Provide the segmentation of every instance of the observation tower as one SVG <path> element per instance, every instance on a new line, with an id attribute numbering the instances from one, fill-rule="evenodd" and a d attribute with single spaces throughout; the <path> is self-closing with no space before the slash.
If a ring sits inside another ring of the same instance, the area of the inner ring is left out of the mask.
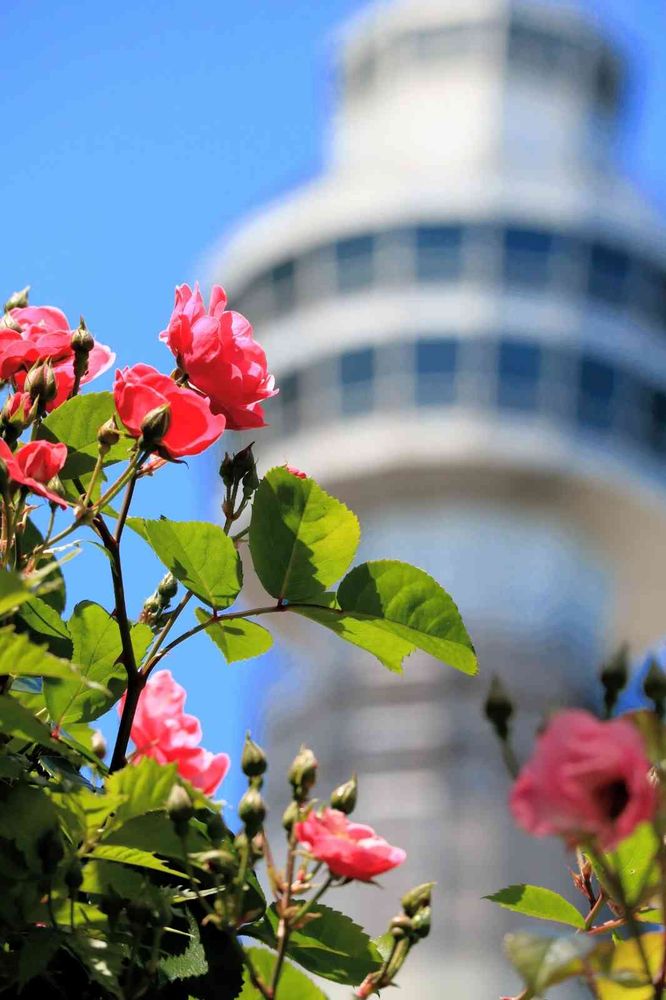
<path id="1" fill-rule="evenodd" d="M 380 933 L 401 889 L 432 878 L 440 883 L 433 933 L 402 982 L 406 997 L 488 999 L 513 986 L 498 946 L 502 931 L 521 924 L 479 898 L 514 881 L 566 884 L 564 857 L 515 833 L 506 816 L 507 780 L 479 711 L 491 673 L 500 673 L 520 704 L 519 740 L 531 741 L 537 716 L 550 705 L 593 698 L 598 661 L 618 642 L 628 640 L 635 651 L 664 633 L 664 552 L 666 548 L 666 239 L 662 222 L 618 170 L 612 154 L 625 77 L 622 59 L 589 19 L 567 5 L 503 0 L 396 0 L 371 7 L 342 30 L 338 39 L 337 100 L 325 173 L 248 220 L 214 260 L 212 275 L 230 294 L 232 306 L 249 317 L 277 375 L 281 394 L 266 407 L 272 427 L 262 435 L 261 466 L 293 462 L 358 513 L 364 533 L 361 556 L 404 558 L 430 571 L 456 599 L 480 656 L 480 679 L 471 680 L 415 655 L 397 678 L 364 654 L 298 621 L 276 703 L 289 696 L 289 717 L 269 710 L 266 741 L 275 757 L 292 758 L 302 737 L 310 741 L 322 763 L 322 792 L 359 770 L 359 816 L 409 852 L 406 869 L 387 878 L 387 892 L 365 889 L 358 911 Z"/>

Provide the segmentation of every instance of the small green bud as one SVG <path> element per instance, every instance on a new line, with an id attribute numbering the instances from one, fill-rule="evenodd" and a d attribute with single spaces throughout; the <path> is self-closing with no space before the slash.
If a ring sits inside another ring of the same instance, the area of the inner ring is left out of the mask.
<path id="1" fill-rule="evenodd" d="M 99 906 L 102 912 L 106 914 L 112 926 L 116 923 L 124 907 L 124 901 L 118 894 L 111 890 L 108 895 L 102 896 L 99 902 Z"/>
<path id="2" fill-rule="evenodd" d="M 241 798 L 238 807 L 238 814 L 245 827 L 247 835 L 251 837 L 261 828 L 266 815 L 266 807 L 262 797 L 258 789 L 250 787 Z"/>
<path id="3" fill-rule="evenodd" d="M 498 677 L 494 676 L 491 681 L 489 691 L 484 706 L 484 714 L 501 740 L 506 740 L 509 732 L 509 723 L 514 711 L 513 705 L 502 683 Z"/>
<path id="4" fill-rule="evenodd" d="M 299 805 L 296 801 L 292 801 L 287 807 L 283 814 L 282 821 L 282 827 L 290 834 L 294 824 L 299 820 L 300 809 Z"/>
<path id="5" fill-rule="evenodd" d="M 187 824 L 194 814 L 194 806 L 189 794 L 182 784 L 176 783 L 169 794 L 166 805 L 166 810 L 169 817 L 175 825 Z"/>
<path id="6" fill-rule="evenodd" d="M 147 451 L 152 451 L 160 445 L 164 437 L 168 431 L 171 423 L 171 408 L 169 403 L 164 403 L 148 412 L 145 416 L 141 424 L 141 430 L 140 447 Z"/>
<path id="7" fill-rule="evenodd" d="M 431 927 L 431 909 L 429 905 L 419 910 L 412 919 L 412 923 L 413 931 L 416 937 L 422 939 L 429 935 Z"/>
<path id="8" fill-rule="evenodd" d="M 409 936 L 412 931 L 412 921 L 404 914 L 400 914 L 392 919 L 389 929 L 392 936 L 395 940 L 401 940 Z"/>
<path id="9" fill-rule="evenodd" d="M 120 439 L 120 433 L 115 423 L 115 419 L 111 417 L 99 427 L 97 434 L 97 440 L 99 449 L 105 454 L 112 447 L 117 444 Z"/>
<path id="10" fill-rule="evenodd" d="M 30 287 L 29 285 L 19 291 L 12 293 L 5 303 L 4 308 L 5 312 L 8 312 L 16 308 L 26 308 L 29 303 L 29 295 Z"/>
<path id="11" fill-rule="evenodd" d="M 226 825 L 220 813 L 215 812 L 208 815 L 206 819 L 206 825 L 209 838 L 214 844 L 218 844 L 224 839 L 228 832 Z"/>
<path id="12" fill-rule="evenodd" d="M 64 880 L 66 885 L 69 890 L 71 895 L 74 895 L 78 890 L 83 882 L 83 871 L 82 866 L 78 858 L 73 858 L 70 862 L 64 873 Z"/>
<path id="13" fill-rule="evenodd" d="M 654 704 L 658 715 L 663 717 L 666 698 L 666 676 L 659 666 L 656 660 L 652 660 L 651 664 L 643 685 L 644 691 L 646 695 Z"/>
<path id="14" fill-rule="evenodd" d="M 177 594 L 178 588 L 178 583 L 175 577 L 171 573 L 167 573 L 160 582 L 157 588 L 157 593 L 163 600 L 163 604 L 165 607 L 173 597 Z"/>
<path id="15" fill-rule="evenodd" d="M 417 886 L 409 891 L 403 896 L 402 901 L 403 910 L 408 916 L 412 917 L 420 910 L 424 907 L 429 906 L 431 901 L 432 889 L 436 883 L 430 882 Z"/>
<path id="16" fill-rule="evenodd" d="M 219 475 L 222 480 L 224 486 L 228 489 L 234 486 L 234 474 L 233 457 L 226 452 L 219 469 Z"/>
<path id="17" fill-rule="evenodd" d="M 290 767 L 288 778 L 292 786 L 294 799 L 302 803 L 307 799 L 310 791 L 316 781 L 318 763 L 312 751 L 303 745 Z"/>
<path id="18" fill-rule="evenodd" d="M 24 385 L 24 391 L 28 393 L 33 401 L 38 401 L 43 406 L 54 399 L 57 393 L 57 384 L 55 375 L 50 362 L 45 362 L 34 365 L 27 373 Z"/>
<path id="19" fill-rule="evenodd" d="M 71 346 L 76 354 L 81 354 L 88 355 L 95 345 L 94 339 L 87 328 L 82 316 L 79 327 L 72 333 Z"/>
<path id="20" fill-rule="evenodd" d="M 59 833 L 55 828 L 50 828 L 43 833 L 38 840 L 36 846 L 37 853 L 41 861 L 42 866 L 42 870 L 45 875 L 50 875 L 54 874 L 63 858 L 65 853 L 61 838 Z"/>
<path id="21" fill-rule="evenodd" d="M 48 490 L 65 500 L 67 495 L 62 481 L 58 475 L 56 475 L 49 480 L 46 485 Z M 55 503 L 51 499 L 50 503 Z"/>
<path id="22" fill-rule="evenodd" d="M 264 752 L 251 738 L 249 732 L 246 734 L 244 746 L 241 759 L 241 767 L 244 774 L 250 778 L 255 778 L 259 777 L 265 773 L 267 766 L 267 759 Z"/>
<path id="23" fill-rule="evenodd" d="M 332 793 L 330 801 L 331 807 L 347 815 L 351 814 L 355 808 L 357 801 L 358 785 L 357 776 L 354 774 L 350 780 L 337 787 Z"/>

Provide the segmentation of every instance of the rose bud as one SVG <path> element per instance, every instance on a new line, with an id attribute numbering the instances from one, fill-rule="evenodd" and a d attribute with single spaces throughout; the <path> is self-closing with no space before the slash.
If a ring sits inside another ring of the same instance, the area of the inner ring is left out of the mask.
<path id="1" fill-rule="evenodd" d="M 340 811 L 347 815 L 351 814 L 356 807 L 358 787 L 357 776 L 353 775 L 351 779 L 337 787 L 331 795 L 330 804 L 332 808 Z"/>
<path id="2" fill-rule="evenodd" d="M 259 791 L 255 788 L 251 787 L 245 792 L 240 801 L 238 807 L 238 814 L 246 829 L 248 836 L 252 837 L 261 827 L 266 815 L 266 806 Z"/>
<path id="3" fill-rule="evenodd" d="M 409 916 L 413 916 L 422 908 L 430 905 L 432 889 L 436 883 L 430 882 L 415 887 L 404 895 L 402 899 L 402 904 L 404 912 Z"/>
<path id="4" fill-rule="evenodd" d="M 113 416 L 99 427 L 97 434 L 97 440 L 100 451 L 104 454 L 108 452 L 110 448 L 117 444 L 120 439 L 120 434 Z"/>
<path id="5" fill-rule="evenodd" d="M 304 746 L 302 746 L 291 766 L 288 777 L 293 789 L 294 798 L 299 802 L 304 802 L 307 798 L 316 781 L 318 763 L 312 751 Z"/>
<path id="6" fill-rule="evenodd" d="M 12 294 L 4 304 L 4 308 L 5 312 L 9 312 L 13 309 L 18 308 L 24 308 L 28 307 L 29 301 L 30 284 L 23 289 Z"/>
<path id="7" fill-rule="evenodd" d="M 194 815 L 194 806 L 190 796 L 186 789 L 180 784 L 176 783 L 169 794 L 166 805 L 166 810 L 169 817 L 173 823 L 179 836 L 183 836 L 187 828 L 189 821 Z"/>
<path id="8" fill-rule="evenodd" d="M 265 773 L 267 766 L 267 760 L 264 751 L 253 741 L 247 732 L 241 759 L 241 767 L 244 774 L 250 778 L 255 778 L 259 777 Z"/>
<path id="9" fill-rule="evenodd" d="M 40 405 L 44 406 L 55 398 L 57 394 L 57 384 L 52 365 L 48 362 L 35 365 L 28 372 L 25 379 L 24 390 L 30 397 L 34 401 L 39 401 Z"/>

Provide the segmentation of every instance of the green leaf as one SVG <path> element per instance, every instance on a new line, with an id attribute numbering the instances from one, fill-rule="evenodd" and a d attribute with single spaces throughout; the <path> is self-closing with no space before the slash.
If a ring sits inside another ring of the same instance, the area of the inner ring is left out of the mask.
<path id="1" fill-rule="evenodd" d="M 44 643 L 54 655 L 68 659 L 72 658 L 72 641 L 66 624 L 55 609 L 43 600 L 34 596 L 20 609 L 20 618 L 25 625 L 33 641 Z"/>
<path id="2" fill-rule="evenodd" d="M 631 905 L 638 903 L 645 894 L 656 886 L 659 876 L 657 858 L 659 842 L 652 823 L 646 822 L 639 825 L 628 838 L 621 842 L 613 853 L 606 855 L 606 860 L 613 868 L 621 880 L 627 902 Z M 599 873 L 602 880 L 604 873 Z"/>
<path id="3" fill-rule="evenodd" d="M 182 875 L 182 873 L 168 866 L 150 851 L 127 847 L 121 845 L 104 843 L 95 845 L 88 856 L 94 859 L 135 866 L 176 875 Z"/>
<path id="4" fill-rule="evenodd" d="M 492 895 L 483 897 L 507 909 L 535 918 L 563 923 L 578 928 L 582 928 L 586 925 L 584 918 L 576 908 L 559 894 L 546 888 L 523 884 L 517 884 L 508 887 Z"/>
<path id="5" fill-rule="evenodd" d="M 263 586 L 273 597 L 290 601 L 301 601 L 312 599 L 323 592 L 347 570 L 355 554 L 360 538 L 360 530 L 357 518 L 346 506 L 323 491 L 313 479 L 296 477 L 281 466 L 267 472 L 255 495 L 249 535 L 249 545 L 254 567 Z"/>
<path id="6" fill-rule="evenodd" d="M 18 964 L 17 983 L 20 994 L 27 982 L 45 972 L 50 962 L 60 947 L 61 941 L 60 932 L 48 927 L 43 928 L 33 928 L 27 935 L 20 950 Z"/>
<path id="7" fill-rule="evenodd" d="M 596 980 L 599 1000 L 652 1000 L 656 992 L 652 980 L 660 971 L 664 952 L 663 933 L 654 932 L 641 935 L 642 951 L 646 958 L 650 973 L 650 979 L 646 975 L 642 955 L 635 940 L 631 939 L 618 941 L 601 970 L 601 977 Z"/>
<path id="8" fill-rule="evenodd" d="M 82 683 L 85 687 L 85 681 L 77 667 L 68 660 L 52 655 L 47 649 L 32 642 L 27 634 L 15 632 L 11 625 L 0 629 L 0 674 L 10 674 L 23 677 L 40 677 L 60 679 L 69 683 Z"/>
<path id="9" fill-rule="evenodd" d="M 107 861 L 89 860 L 83 867 L 83 882 L 81 886 L 81 891 L 86 894 L 97 895 L 107 895 L 111 892 L 125 899 L 135 899 L 140 898 L 145 894 L 146 878 L 142 873 L 137 872 L 126 866 Z"/>
<path id="10" fill-rule="evenodd" d="M 123 768 L 108 777 L 105 783 L 106 793 L 118 797 L 122 804 L 117 808 L 113 822 L 113 828 L 117 828 L 129 820 L 153 811 L 164 810 L 168 798 L 177 776 L 177 764 L 161 764 L 149 757 L 144 757 L 135 765 Z"/>
<path id="11" fill-rule="evenodd" d="M 146 653 L 154 638 L 153 630 L 147 624 L 138 622 L 132 625 L 130 634 L 132 647 L 133 648 L 136 664 L 140 665 Z"/>
<path id="12" fill-rule="evenodd" d="M 158 557 L 181 583 L 207 604 L 217 609 L 227 608 L 234 602 L 240 590 L 242 582 L 242 571 L 239 556 L 232 541 L 219 526 L 203 522 L 178 522 L 165 519 L 153 520 L 143 520 L 142 532 Z M 132 527 L 137 530 L 137 519 L 132 519 Z"/>
<path id="13" fill-rule="evenodd" d="M 124 953 L 119 945 L 97 937 L 92 937 L 79 932 L 65 936 L 63 945 L 74 954 L 83 965 L 90 979 L 101 986 L 106 991 L 120 1000 L 125 995 L 118 981 L 125 957 Z"/>
<path id="14" fill-rule="evenodd" d="M 339 608 L 303 605 L 292 609 L 300 614 L 325 626 L 347 641 L 372 653 L 389 669 L 399 672 L 405 657 L 418 648 L 447 664 L 467 674 L 474 674 L 478 668 L 474 648 L 453 600 L 433 578 L 423 571 L 403 562 L 384 560 L 361 564 L 350 572 L 341 583 L 337 595 Z"/>
<path id="15" fill-rule="evenodd" d="M 201 942 L 198 925 L 191 913 L 187 910 L 187 916 L 189 935 L 189 941 L 186 949 L 182 953 L 167 955 L 160 962 L 160 970 L 169 982 L 207 975 L 209 969 L 204 948 Z"/>
<path id="16" fill-rule="evenodd" d="M 232 663 L 253 658 L 266 652 L 272 647 L 272 638 L 270 633 L 260 625 L 243 618 L 239 618 L 226 622 L 222 621 L 213 623 L 205 629 L 206 633 L 220 650 L 228 663 Z M 210 618 L 210 613 L 203 609 L 197 608 L 194 614 L 201 625 Z"/>
<path id="17" fill-rule="evenodd" d="M 538 937 L 528 933 L 514 933 L 506 936 L 504 943 L 506 954 L 523 979 L 528 990 L 523 1000 L 540 995 L 549 987 L 580 974 L 583 970 L 583 959 L 587 960 L 591 958 L 595 951 L 602 947 L 597 940 L 583 935 L 559 937 Z"/>
<path id="18" fill-rule="evenodd" d="M 66 728 L 68 724 L 92 721 L 106 712 L 121 697 L 126 685 L 126 671 L 119 659 L 122 647 L 120 633 L 116 620 L 103 608 L 94 602 L 83 601 L 76 606 L 68 624 L 73 643 L 73 658 L 79 669 L 81 676 L 71 681 L 46 681 L 45 686 L 45 696 L 52 720 L 58 725 Z"/>
<path id="19" fill-rule="evenodd" d="M 106 831 L 102 842 L 106 845 L 115 845 L 140 850 L 146 852 L 156 852 L 163 856 L 181 860 L 183 856 L 183 843 L 175 833 L 173 824 L 164 811 L 148 813 L 128 820 L 119 828 L 113 827 L 110 832 Z M 189 852 L 204 851 L 210 848 L 210 843 L 193 821 L 189 826 L 187 844 Z"/>
<path id="20" fill-rule="evenodd" d="M 32 595 L 30 591 L 19 574 L 13 571 L 5 569 L 0 572 L 0 616 L 3 615 L 27 601 L 31 599 Z"/>
<path id="21" fill-rule="evenodd" d="M 276 993 L 276 1000 L 327 1000 L 325 994 L 310 980 L 292 965 L 285 961 Z M 275 955 L 264 949 L 252 948 L 247 949 L 247 953 L 257 974 L 262 978 L 264 982 L 270 983 L 276 959 Z M 251 984 L 246 970 L 244 974 L 243 988 L 237 1000 L 261 1000 L 261 995 Z"/>
<path id="22" fill-rule="evenodd" d="M 58 752 L 62 751 L 62 745 L 51 738 L 50 730 L 29 711 L 11 696 L 4 695 L 0 697 L 0 733 L 32 743 L 36 743 L 48 749 Z"/>
<path id="23" fill-rule="evenodd" d="M 378 969 L 382 963 L 382 956 L 367 934 L 347 916 L 322 904 L 312 907 L 311 913 L 317 918 L 307 922 L 305 926 L 291 934 L 287 951 L 288 957 L 312 973 L 337 983 L 354 986 L 362 982 L 369 973 Z M 264 932 L 256 935 L 272 947 L 276 946 L 276 933 L 279 921 L 273 904 L 267 912 L 263 924 Z"/>
<path id="24" fill-rule="evenodd" d="M 39 437 L 50 441 L 65 443 L 68 447 L 68 457 L 60 476 L 62 480 L 82 477 L 94 469 L 98 453 L 97 432 L 100 426 L 114 415 L 115 409 L 113 394 L 108 392 L 83 394 L 67 401 L 49 414 L 41 426 Z M 127 458 L 134 442 L 122 437 L 120 441 L 109 449 L 104 458 L 104 464 L 109 465 Z"/>

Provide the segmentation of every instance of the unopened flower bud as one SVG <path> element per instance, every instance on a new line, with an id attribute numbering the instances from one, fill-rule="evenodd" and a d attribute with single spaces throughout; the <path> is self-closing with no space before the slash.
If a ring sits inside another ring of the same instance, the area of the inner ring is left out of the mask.
<path id="1" fill-rule="evenodd" d="M 262 797 L 258 789 L 250 787 L 241 798 L 238 807 L 238 814 L 245 827 L 247 835 L 251 837 L 260 829 L 266 814 L 266 807 Z"/>
<path id="2" fill-rule="evenodd" d="M 107 749 L 107 745 L 102 733 L 98 730 L 94 730 L 91 740 L 91 747 L 93 752 L 98 759 L 103 760 L 106 755 Z"/>
<path id="3" fill-rule="evenodd" d="M 93 337 L 87 328 L 85 322 L 81 316 L 80 324 L 78 328 L 73 332 L 71 342 L 71 347 L 76 354 L 84 354 L 87 356 L 93 348 L 95 344 Z"/>
<path id="4" fill-rule="evenodd" d="M 140 445 L 145 451 L 150 451 L 159 446 L 169 429 L 171 422 L 171 408 L 169 403 L 164 403 L 148 412 L 145 416 L 141 424 L 141 434 Z"/>
<path id="5" fill-rule="evenodd" d="M 292 801 L 285 810 L 282 817 L 282 825 L 285 830 L 290 833 L 294 825 L 299 820 L 300 809 L 298 804 L 296 801 Z"/>
<path id="6" fill-rule="evenodd" d="M 29 295 L 30 287 L 29 285 L 19 291 L 13 292 L 3 306 L 6 313 L 16 308 L 26 308 L 29 303 Z"/>
<path id="7" fill-rule="evenodd" d="M 75 894 L 83 883 L 83 871 L 82 866 L 78 858 L 72 858 L 64 873 L 64 878 L 65 884 L 69 890 L 71 895 Z"/>
<path id="8" fill-rule="evenodd" d="M 206 825 L 208 836 L 212 843 L 219 844 L 224 838 L 228 832 L 226 825 L 220 813 L 214 812 L 209 815 L 206 820 Z"/>
<path id="9" fill-rule="evenodd" d="M 392 919 L 389 929 L 390 933 L 395 940 L 401 940 L 409 936 L 412 930 L 412 920 L 404 914 L 400 914 Z"/>
<path id="10" fill-rule="evenodd" d="M 238 868 L 238 862 L 234 855 L 228 851 L 218 850 L 209 852 L 202 858 L 207 867 L 212 873 L 226 876 L 230 876 L 235 874 Z"/>
<path id="11" fill-rule="evenodd" d="M 103 454 L 106 454 L 110 448 L 116 445 L 120 439 L 120 433 L 112 416 L 99 427 L 97 434 L 98 447 Z"/>
<path id="12" fill-rule="evenodd" d="M 486 717 L 491 724 L 500 739 L 506 740 L 509 732 L 509 723 L 514 711 L 513 705 L 502 683 L 498 677 L 494 676 L 491 681 L 487 698 L 484 705 L 484 712 Z"/>
<path id="13" fill-rule="evenodd" d="M 655 709 L 660 717 L 664 715 L 664 710 L 666 699 L 666 676 L 655 660 L 652 660 L 649 670 L 645 678 L 643 686 L 645 694 L 655 704 Z"/>
<path id="14" fill-rule="evenodd" d="M 303 746 L 292 763 L 288 777 L 293 789 L 294 799 L 299 802 L 304 802 L 308 797 L 310 790 L 315 784 L 318 764 L 313 752 L 308 748 Z"/>
<path id="15" fill-rule="evenodd" d="M 166 810 L 169 817 L 176 827 L 179 835 L 183 835 L 184 829 L 194 814 L 194 807 L 190 795 L 181 783 L 176 783 L 169 794 L 166 804 Z"/>
<path id="16" fill-rule="evenodd" d="M 403 896 L 402 901 L 403 910 L 408 916 L 412 917 L 422 908 L 430 905 L 433 885 L 434 887 L 434 881 L 417 886 L 409 891 Z"/>
<path id="17" fill-rule="evenodd" d="M 267 766 L 267 760 L 264 752 L 251 738 L 248 731 L 245 738 L 245 742 L 241 759 L 241 767 L 244 774 L 250 778 L 255 778 L 259 777 L 265 773 Z"/>
<path id="18" fill-rule="evenodd" d="M 604 700 L 607 715 L 610 715 L 616 703 L 619 694 L 627 684 L 629 670 L 628 666 L 628 647 L 624 643 L 602 667 L 600 677 L 604 690 Z"/>
<path id="19" fill-rule="evenodd" d="M 226 452 L 220 466 L 219 471 L 219 475 L 225 487 L 229 489 L 234 485 L 234 472 L 233 457 Z"/>
<path id="20" fill-rule="evenodd" d="M 430 906 L 425 906 L 416 913 L 412 919 L 413 932 L 415 936 L 422 939 L 429 935 L 431 927 L 431 910 Z"/>
<path id="21" fill-rule="evenodd" d="M 62 481 L 58 475 L 56 475 L 49 480 L 46 485 L 48 490 L 63 499 L 66 499 L 67 495 Z M 52 504 L 54 501 L 50 501 Z"/>
<path id="22" fill-rule="evenodd" d="M 50 828 L 43 833 L 38 840 L 36 846 L 37 853 L 41 861 L 43 873 L 47 875 L 54 874 L 63 858 L 65 853 L 59 832 L 55 828 Z"/>
<path id="23" fill-rule="evenodd" d="M 330 801 L 331 807 L 348 815 L 352 813 L 356 806 L 357 801 L 358 785 L 357 776 L 354 774 L 350 780 L 337 787 L 332 793 Z"/>
<path id="24" fill-rule="evenodd" d="M 144 603 L 140 618 L 141 621 L 146 622 L 150 624 L 155 622 L 162 612 L 163 606 L 158 594 L 154 593 L 148 597 Z"/>
<path id="25" fill-rule="evenodd" d="M 169 572 L 161 580 L 157 588 L 157 593 L 163 600 L 165 606 L 176 594 L 178 590 L 178 583 L 175 577 Z"/>
<path id="26" fill-rule="evenodd" d="M 40 405 L 44 406 L 55 398 L 57 391 L 57 384 L 55 375 L 52 367 L 49 362 L 43 362 L 32 367 L 26 376 L 24 387 L 24 391 L 28 393 L 33 401 L 39 401 Z"/>
<path id="27" fill-rule="evenodd" d="M 138 927 L 142 927 L 150 925 L 153 921 L 154 913 L 151 904 L 141 899 L 134 899 L 127 903 L 127 916 L 130 922 Z"/>

